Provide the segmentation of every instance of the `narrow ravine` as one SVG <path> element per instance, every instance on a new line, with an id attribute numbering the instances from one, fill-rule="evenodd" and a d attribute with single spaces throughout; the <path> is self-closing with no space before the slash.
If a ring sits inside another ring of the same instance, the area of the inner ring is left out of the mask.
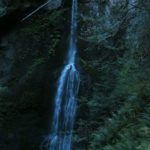
<path id="1" fill-rule="evenodd" d="M 150 0 L 0 0 L 0 87 L 0 150 L 150 150 L 150 63 L 150 35 Z"/>

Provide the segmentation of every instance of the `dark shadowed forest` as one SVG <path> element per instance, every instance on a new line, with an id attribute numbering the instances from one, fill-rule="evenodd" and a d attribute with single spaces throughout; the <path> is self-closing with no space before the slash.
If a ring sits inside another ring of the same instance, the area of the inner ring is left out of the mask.
<path id="1" fill-rule="evenodd" d="M 47 1 L 41 0 L 0 0 L 0 150 L 150 150 L 150 0 L 51 0 Z M 66 147 L 65 141 L 69 146 Z"/>

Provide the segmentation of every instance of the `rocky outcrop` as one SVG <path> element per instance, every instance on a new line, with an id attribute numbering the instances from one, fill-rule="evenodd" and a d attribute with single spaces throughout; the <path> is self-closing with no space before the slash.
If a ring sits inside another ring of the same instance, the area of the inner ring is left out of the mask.
<path id="1" fill-rule="evenodd" d="M 81 1 L 79 4 L 79 15 L 84 16 L 90 17 L 94 17 L 99 15 L 99 5 L 97 1 L 93 0 L 89 1 Z"/>
<path id="2" fill-rule="evenodd" d="M 52 10 L 50 9 L 55 9 L 61 6 L 62 2 L 62 0 L 57 0 L 53 1 L 55 0 L 50 0 L 48 6 L 49 9 Z"/>
<path id="3" fill-rule="evenodd" d="M 66 44 L 68 33 L 66 27 L 67 26 L 66 15 L 64 17 L 64 9 L 57 9 L 61 5 L 60 1 L 49 6 L 35 14 L 24 22 L 20 22 L 21 18 L 36 8 L 41 4 L 41 0 L 39 3 L 25 1 L 27 2 L 17 3 L 15 7 L 13 2 L 6 5 L 0 5 L 1 8 L 5 8 L 6 12 L 0 18 L 0 28 L 2 29 L 0 32 L 0 64 L 1 62 L 0 71 L 0 136 L 0 145 L 0 149 L 5 150 L 38 150 L 42 141 L 42 137 L 46 136 L 50 127 L 50 120 L 52 113 L 53 99 L 57 77 L 62 64 L 66 49 Z M 25 11 L 28 7 L 32 10 Z M 54 11 L 49 11 L 50 9 L 54 9 Z"/>
<path id="4" fill-rule="evenodd" d="M 5 15 L 7 12 L 7 6 L 4 2 L 3 0 L 0 0 L 0 17 Z"/>
<path id="5" fill-rule="evenodd" d="M 29 9 L 27 8 L 32 8 L 33 10 L 39 7 L 39 6 L 44 4 L 44 1 L 39 0 L 37 1 L 30 0 L 24 1 L 18 0 L 20 1 L 10 0 L 0 0 L 0 17 L 2 17 L 8 14 L 9 14 L 14 11 L 18 9 L 25 10 Z M 55 9 L 61 6 L 62 2 L 62 0 L 58 0 L 52 1 L 54 0 L 49 0 L 49 3 L 46 4 L 48 5 L 44 7 L 46 7 L 50 10 Z M 45 3 L 47 2 L 46 0 Z"/>

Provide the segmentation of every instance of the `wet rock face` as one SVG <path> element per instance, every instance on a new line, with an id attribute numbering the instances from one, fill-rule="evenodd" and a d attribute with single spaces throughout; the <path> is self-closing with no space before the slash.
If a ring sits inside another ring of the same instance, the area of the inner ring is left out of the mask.
<path id="1" fill-rule="evenodd" d="M 24 25 L 24 21 L 22 24 L 21 19 L 33 10 L 37 8 L 39 6 L 43 4 L 43 1 L 41 0 L 36 0 L 38 1 L 32 0 L 0 0 L 0 30 L 1 28 L 0 35 L 0 61 L 1 65 L 0 70 L 0 83 L 7 80 L 6 74 L 8 74 L 8 76 L 10 76 L 10 72 L 9 72 L 12 66 L 14 59 L 15 59 L 13 54 L 16 53 L 16 49 L 11 47 L 15 47 L 15 42 L 10 46 L 9 43 L 15 40 L 12 40 L 19 35 L 16 35 L 18 34 L 13 32 L 17 31 L 20 27 L 21 28 L 20 26 Z M 49 12 L 49 10 L 55 9 L 61 6 L 61 4 L 62 0 L 49 0 L 49 4 L 44 9 L 44 14 Z M 31 10 L 31 11 L 26 10 L 27 8 L 28 8 L 32 7 Z M 21 37 L 22 39 L 26 37 L 23 34 Z M 10 34 L 13 33 L 15 34 L 11 37 Z M 20 45 L 20 49 L 22 49 L 21 47 Z"/>
<path id="2" fill-rule="evenodd" d="M 24 1 L 20 0 L 0 0 L 0 17 L 2 17 L 8 14 L 9 14 L 14 11 L 18 9 L 20 9 L 24 10 L 31 7 L 35 7 L 36 8 L 45 2 L 47 2 L 47 0 L 46 1 L 38 0 L 37 1 L 33 0 L 22 0 Z M 62 0 L 49 0 L 49 3 L 47 8 L 50 10 L 55 9 L 61 6 Z"/>
<path id="3" fill-rule="evenodd" d="M 21 23 L 22 18 L 23 18 L 29 14 L 33 11 L 37 9 L 39 6 L 43 5 L 43 4 L 48 1 L 44 1 L 38 0 L 39 1 L 29 0 L 25 1 L 17 0 L 0 0 L 0 27 L 2 30 L 0 32 L 0 37 L 8 33 L 17 25 Z M 42 9 L 47 12 L 60 7 L 62 3 L 62 0 L 58 0 L 52 1 L 54 0 L 49 0 L 49 3 L 45 6 Z M 39 13 L 38 11 L 37 13 Z"/>
<path id="4" fill-rule="evenodd" d="M 52 11 L 48 11 L 57 8 L 61 5 L 61 0 L 51 0 L 48 6 L 34 15 L 24 22 L 19 22 L 22 18 L 42 4 L 44 2 L 34 0 L 26 1 L 18 0 L 12 1 L 9 3 L 3 3 L 5 0 L 0 0 L 0 8 L 5 8 L 5 12 L 0 17 L 0 81 L 0 117 L 2 114 L 3 121 L 0 121 L 0 149 L 15 150 L 38 150 L 43 138 L 49 131 L 51 115 L 53 110 L 48 106 L 52 106 L 57 76 L 63 62 L 63 55 L 65 55 L 66 48 L 64 42 L 67 38 L 68 34 L 66 24 L 67 20 L 63 13 L 64 12 L 62 8 Z M 27 12 L 24 10 L 29 8 L 32 9 Z M 5 109 L 8 114 L 4 114 Z M 64 28 L 67 30 L 64 34 Z M 62 41 L 59 39 L 63 36 Z M 57 45 L 57 51 L 56 48 L 56 43 Z M 22 1 L 22 4 L 19 2 Z M 18 1 L 18 3 L 14 2 Z"/>
<path id="5" fill-rule="evenodd" d="M 13 63 L 14 57 L 14 49 L 11 47 L 10 47 L 7 49 L 4 48 L 7 46 L 8 46 L 8 40 L 6 39 L 2 39 L 1 42 L 1 49 L 2 51 L 3 48 L 3 52 L 1 51 L 0 55 L 0 61 L 1 65 L 0 70 L 0 83 L 5 83 L 5 81 L 9 79 L 10 76 L 9 76 L 11 68 Z"/>
<path id="6" fill-rule="evenodd" d="M 22 9 L 23 10 L 29 7 L 33 6 L 33 3 L 30 2 L 30 4 L 28 1 L 24 2 L 20 1 L 4 0 L 0 0 L 0 19 L 8 15 L 9 15 L 15 11 L 19 9 Z"/>
<path id="7" fill-rule="evenodd" d="M 55 0 L 50 0 L 48 6 L 49 9 L 55 9 L 61 6 L 62 2 L 62 0 L 57 0 L 53 1 Z"/>
<path id="8" fill-rule="evenodd" d="M 0 0 L 0 17 L 5 15 L 7 11 L 7 9 L 6 11 L 7 6 L 4 2 L 3 0 Z"/>
<path id="9" fill-rule="evenodd" d="M 82 1 L 78 1 L 80 2 L 79 5 L 79 14 L 83 16 L 87 16 L 94 17 L 99 15 L 99 6 L 97 1 L 93 0 L 80 0 Z"/>

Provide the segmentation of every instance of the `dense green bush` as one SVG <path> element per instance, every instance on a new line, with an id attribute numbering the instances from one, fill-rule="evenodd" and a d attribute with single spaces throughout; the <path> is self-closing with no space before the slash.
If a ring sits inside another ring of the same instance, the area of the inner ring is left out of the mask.
<path id="1" fill-rule="evenodd" d="M 80 114 L 84 111 L 83 115 L 79 116 L 76 132 L 77 136 L 74 143 L 80 143 L 83 149 L 87 147 L 87 149 L 94 150 L 147 150 L 150 148 L 149 142 L 150 138 L 150 69 L 149 56 L 150 46 L 149 39 L 150 31 L 149 27 L 150 23 L 150 16 L 148 8 L 145 4 L 150 6 L 148 2 L 139 1 L 136 5 L 132 7 L 133 11 L 127 11 L 126 5 L 123 7 L 115 5 L 112 9 L 110 19 L 103 14 L 95 19 L 83 17 L 83 24 L 81 36 L 81 39 L 91 43 L 91 48 L 86 48 L 85 51 L 87 56 L 81 56 L 81 65 L 86 74 L 88 74 L 93 82 L 89 85 L 92 87 L 92 94 L 80 98 L 78 110 Z M 112 19 L 112 25 L 104 23 Z M 88 26 L 86 31 L 85 26 Z M 93 20 L 95 25 L 93 27 Z"/>

